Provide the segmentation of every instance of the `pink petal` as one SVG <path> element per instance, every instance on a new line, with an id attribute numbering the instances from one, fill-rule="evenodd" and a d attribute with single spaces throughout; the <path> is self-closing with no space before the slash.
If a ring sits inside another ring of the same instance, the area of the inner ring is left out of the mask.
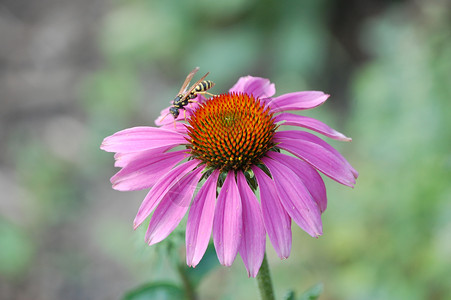
<path id="1" fill-rule="evenodd" d="M 166 194 L 174 185 L 178 184 L 181 179 L 192 170 L 201 162 L 195 159 L 186 162 L 178 166 L 162 177 L 160 179 L 153 187 L 146 196 L 141 205 L 135 218 L 134 223 L 134 227 L 135 229 L 144 221 L 160 202 Z"/>
<path id="2" fill-rule="evenodd" d="M 240 242 L 240 238 L 242 226 L 242 208 L 240 196 L 233 171 L 229 171 L 223 186 L 219 194 L 215 211 L 213 227 L 213 235 L 214 243 L 219 260 L 222 265 L 229 266 L 232 264 L 236 256 Z"/>
<path id="3" fill-rule="evenodd" d="M 271 242 L 276 252 L 281 259 L 285 259 L 289 257 L 291 249 L 292 236 L 291 227 L 291 219 L 285 210 L 281 203 L 273 180 L 266 175 L 260 168 L 253 166 L 252 169 L 256 177 L 260 192 L 261 203 L 262 211 L 265 227 Z"/>
<path id="4" fill-rule="evenodd" d="M 181 144 L 186 144 L 185 135 L 176 132 L 154 127 L 135 127 L 120 131 L 104 139 L 104 140 L 100 148 L 108 152 L 134 152 L 148 150 L 168 146 L 172 146 L 174 147 Z"/>
<path id="5" fill-rule="evenodd" d="M 297 92 L 285 94 L 277 97 L 273 98 L 270 104 L 272 113 L 291 110 L 301 110 L 310 109 L 320 105 L 326 101 L 329 95 L 323 93 L 319 91 L 303 91 L 301 92 Z"/>
<path id="6" fill-rule="evenodd" d="M 201 171 L 206 167 L 204 166 L 196 169 L 192 172 L 186 175 L 175 185 L 167 192 L 153 214 L 146 234 L 146 240 L 150 246 L 151 245 L 159 242 L 168 236 L 178 225 L 188 209 L 190 203 L 194 192 L 202 175 Z"/>
<path id="7" fill-rule="evenodd" d="M 228 92 L 240 92 L 244 93 L 251 94 L 256 98 L 265 98 L 273 96 L 275 93 L 275 85 L 268 79 L 257 77 L 250 76 L 246 76 L 240 78 L 236 84 Z"/>
<path id="8" fill-rule="evenodd" d="M 323 123 L 313 118 L 302 116 L 297 115 L 289 113 L 282 113 L 274 117 L 275 122 L 285 122 L 281 124 L 286 125 L 297 126 L 309 129 L 315 131 L 333 139 L 345 141 L 351 141 L 352 139 L 347 137 L 341 133 L 335 130 Z"/>
<path id="9" fill-rule="evenodd" d="M 208 178 L 196 196 L 191 206 L 187 222 L 186 233 L 186 255 L 187 265 L 194 267 L 200 262 L 208 246 L 211 234 L 216 200 L 216 189 L 218 177 L 220 172 L 216 169 Z"/>
<path id="10" fill-rule="evenodd" d="M 114 155 L 115 162 L 114 166 L 117 167 L 124 167 L 127 165 L 131 162 L 144 155 L 147 155 L 148 157 L 152 157 L 155 155 L 159 155 L 173 148 L 172 146 L 166 146 L 162 147 L 156 148 L 150 150 L 135 152 L 129 152 L 123 153 L 119 152 Z"/>
<path id="11" fill-rule="evenodd" d="M 319 208 L 318 207 L 305 186 L 297 175 L 289 168 L 278 161 L 265 157 L 261 160 L 267 166 L 271 173 L 282 204 L 289 215 L 302 229 L 312 236 L 316 237 L 322 234 L 322 225 Z"/>
<path id="12" fill-rule="evenodd" d="M 297 158 L 273 151 L 269 151 L 267 154 L 269 157 L 282 163 L 293 171 L 302 181 L 310 193 L 312 197 L 317 204 L 321 212 L 321 213 L 325 211 L 327 206 L 327 199 L 326 190 L 324 182 L 318 172 L 311 166 L 307 163 Z"/>
<path id="13" fill-rule="evenodd" d="M 181 150 L 179 151 L 169 152 L 156 155 L 152 152 L 153 156 L 151 156 L 147 153 L 141 153 L 142 155 L 137 157 L 121 170 L 112 177 L 111 180 L 114 189 L 121 191 L 139 190 L 151 187 L 164 175 L 169 171 L 178 163 L 190 155 L 186 154 L 186 150 Z"/>
<path id="14" fill-rule="evenodd" d="M 245 176 L 242 172 L 238 172 L 237 177 L 238 189 L 241 196 L 242 210 L 243 225 L 241 241 L 239 251 L 248 272 L 248 277 L 255 277 L 257 274 L 262 263 L 265 251 L 266 233 L 264 227 L 263 218 L 261 208 L 255 195 L 250 188 L 246 180 Z"/>
<path id="15" fill-rule="evenodd" d="M 358 173 L 340 153 L 326 142 L 314 135 L 303 131 L 277 131 L 274 137 L 274 142 L 279 142 L 279 147 L 288 151 L 304 160 L 323 173 L 333 179 L 342 184 L 353 187 L 355 180 L 358 176 Z"/>

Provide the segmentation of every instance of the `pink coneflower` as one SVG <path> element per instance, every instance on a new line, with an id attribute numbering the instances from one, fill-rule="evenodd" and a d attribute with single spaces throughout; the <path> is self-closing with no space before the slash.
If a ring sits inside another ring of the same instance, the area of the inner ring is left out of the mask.
<path id="1" fill-rule="evenodd" d="M 198 96 L 199 101 L 186 111 L 187 125 L 177 122 L 175 129 L 172 117 L 163 118 L 169 110 L 165 109 L 156 123 L 162 127 L 136 127 L 120 131 L 106 138 L 100 148 L 110 152 L 115 152 L 116 166 L 123 168 L 110 179 L 115 189 L 125 191 L 151 188 L 142 203 L 133 224 L 136 229 L 153 212 L 146 235 L 146 241 L 151 245 L 162 241 L 175 229 L 189 208 L 186 232 L 186 259 L 189 266 L 196 266 L 204 255 L 212 232 L 217 255 L 221 264 L 230 266 L 239 251 L 250 276 L 255 277 L 261 265 L 265 251 L 266 232 L 280 259 L 290 256 L 292 235 L 291 230 L 291 219 L 311 236 L 316 237 L 322 234 L 321 214 L 326 208 L 327 202 L 325 185 L 318 171 L 342 184 L 353 187 L 358 174 L 339 152 L 317 136 L 305 131 L 295 130 L 278 130 L 281 124 L 310 129 L 333 139 L 347 141 L 352 140 L 316 119 L 289 113 L 285 111 L 310 109 L 323 104 L 330 95 L 317 91 L 296 92 L 274 97 L 276 87 L 267 79 L 248 76 L 242 78 L 226 93 L 208 99 Z M 260 193 L 260 200 L 254 195 L 258 188 Z M 201 189 L 194 195 L 198 184 Z M 183 114 L 177 119 L 184 119 Z"/>

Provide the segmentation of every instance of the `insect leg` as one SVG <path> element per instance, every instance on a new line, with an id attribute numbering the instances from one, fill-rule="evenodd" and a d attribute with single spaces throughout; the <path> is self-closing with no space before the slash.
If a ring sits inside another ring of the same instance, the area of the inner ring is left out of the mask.
<path id="1" fill-rule="evenodd" d="M 210 93 L 206 91 L 201 94 L 205 94 L 208 95 L 212 97 L 217 96 L 217 95 Z"/>
<path id="2" fill-rule="evenodd" d="M 217 96 L 217 95 L 210 93 L 206 91 L 202 91 L 204 92 L 196 92 L 196 94 L 207 95 L 209 95 L 211 97 Z"/>

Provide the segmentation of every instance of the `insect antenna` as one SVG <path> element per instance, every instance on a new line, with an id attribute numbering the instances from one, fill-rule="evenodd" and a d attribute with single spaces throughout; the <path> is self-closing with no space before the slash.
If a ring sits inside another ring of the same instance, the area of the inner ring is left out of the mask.
<path id="1" fill-rule="evenodd" d="M 160 121 L 161 123 L 166 117 L 167 116 L 171 113 L 168 113 L 164 116 L 163 117 Z"/>

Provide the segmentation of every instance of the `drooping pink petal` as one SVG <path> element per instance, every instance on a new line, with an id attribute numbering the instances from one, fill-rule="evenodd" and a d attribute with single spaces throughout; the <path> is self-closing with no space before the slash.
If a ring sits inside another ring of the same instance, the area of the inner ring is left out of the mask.
<path id="1" fill-rule="evenodd" d="M 322 234 L 322 225 L 319 207 L 312 198 L 309 192 L 298 176 L 289 168 L 278 161 L 265 157 L 261 160 L 267 166 L 271 173 L 282 204 L 289 215 L 296 223 L 296 224 L 313 237 L 317 237 Z"/>
<path id="2" fill-rule="evenodd" d="M 228 92 L 240 92 L 244 93 L 251 94 L 256 98 L 265 98 L 273 96 L 275 93 L 275 85 L 268 79 L 257 77 L 250 76 L 246 76 L 240 78 L 236 84 Z"/>
<path id="3" fill-rule="evenodd" d="M 186 257 L 187 265 L 194 267 L 200 262 L 208 246 L 212 230 L 214 216 L 216 197 L 216 190 L 218 177 L 220 172 L 216 169 L 208 178 L 196 196 L 191 206 L 187 221 L 186 232 Z"/>
<path id="4" fill-rule="evenodd" d="M 167 192 L 153 214 L 146 234 L 146 240 L 149 245 L 151 245 L 159 242 L 168 236 L 178 225 L 188 209 L 190 203 L 195 190 L 202 174 L 201 172 L 205 167 L 205 165 L 194 170 L 190 173 L 186 175 L 175 185 Z"/>
<path id="5" fill-rule="evenodd" d="M 329 95 L 319 91 L 303 91 L 301 92 L 295 92 L 286 94 L 273 98 L 270 104 L 272 114 L 273 113 L 291 110 L 301 110 L 310 109 L 318 106 L 325 102 L 329 96 Z"/>
<path id="6" fill-rule="evenodd" d="M 169 172 L 158 181 L 149 192 L 146 196 L 141 205 L 135 218 L 134 223 L 134 230 L 144 221 L 160 202 L 169 190 L 180 181 L 183 177 L 194 169 L 194 168 L 201 162 L 195 159 L 194 160 L 188 161 L 178 166 L 174 169 Z"/>
<path id="7" fill-rule="evenodd" d="M 271 242 L 276 252 L 281 259 L 285 259 L 289 257 L 291 250 L 292 240 L 291 223 L 291 219 L 285 210 L 281 203 L 273 180 L 260 169 L 256 166 L 253 166 L 252 169 L 256 177 L 260 192 L 261 204 L 264 223 L 267 232 Z"/>
<path id="8" fill-rule="evenodd" d="M 296 139 L 300 137 L 304 138 L 304 139 L 312 142 L 317 143 L 330 151 L 343 161 L 343 162 L 350 170 L 354 176 L 355 179 L 357 179 L 359 174 L 346 159 L 334 148 L 326 142 L 320 138 L 312 134 L 306 132 L 298 131 L 280 131 L 278 134 L 282 137 L 292 139 Z"/>
<path id="9" fill-rule="evenodd" d="M 112 177 L 111 180 L 114 189 L 121 191 L 139 190 L 151 187 L 164 175 L 173 168 L 176 164 L 180 162 L 188 156 L 185 150 L 180 150 L 178 151 L 168 152 L 157 155 L 149 156 L 149 153 L 142 153 L 143 155 L 137 157 Z"/>
<path id="10" fill-rule="evenodd" d="M 340 153 L 330 145 L 315 135 L 302 131 L 277 131 L 274 137 L 274 142 L 281 142 L 278 146 L 303 159 L 331 178 L 345 185 L 353 187 L 356 178 L 358 177 L 358 173 Z"/>
<path id="11" fill-rule="evenodd" d="M 183 134 L 159 128 L 149 127 L 134 127 L 117 132 L 111 136 L 105 138 L 100 148 L 105 151 L 110 152 L 122 152 L 120 153 L 141 151 L 168 146 L 175 146 L 186 143 L 185 136 Z"/>
<path id="12" fill-rule="evenodd" d="M 255 195 L 250 188 L 246 180 L 245 176 L 242 172 L 238 172 L 237 177 L 238 189 L 241 197 L 242 209 L 243 226 L 240 246 L 239 247 L 239 251 L 247 270 L 249 277 L 256 277 L 262 263 L 265 251 L 266 233 L 264 226 L 261 208 Z"/>
<path id="13" fill-rule="evenodd" d="M 274 117 L 275 122 L 283 122 L 282 125 L 286 125 L 297 126 L 309 129 L 315 131 L 333 139 L 344 141 L 351 141 L 352 139 L 333 129 L 327 125 L 313 118 L 293 114 L 289 113 L 282 113 Z"/>
<path id="14" fill-rule="evenodd" d="M 308 141 L 300 140 L 281 139 L 276 142 L 279 142 L 278 147 L 287 151 L 295 155 L 304 160 L 323 173 L 327 176 L 340 183 L 348 186 L 353 187 L 355 181 L 353 176 L 349 169 L 336 156 L 326 149 L 317 144 Z"/>
<path id="15" fill-rule="evenodd" d="M 164 147 L 160 147 L 149 150 L 143 151 L 133 152 L 129 152 L 123 153 L 119 152 L 114 154 L 115 163 L 114 166 L 117 167 L 124 167 L 137 158 L 147 154 L 148 157 L 152 157 L 156 155 L 159 155 L 173 148 L 173 146 L 162 146 Z"/>
<path id="16" fill-rule="evenodd" d="M 319 174 L 312 166 L 305 162 L 297 158 L 273 151 L 268 151 L 267 156 L 282 163 L 293 171 L 302 181 L 310 193 L 312 197 L 317 204 L 319 208 L 321 213 L 325 211 L 327 206 L 327 201 L 326 188 L 324 182 Z"/>
<path id="17" fill-rule="evenodd" d="M 236 256 L 240 242 L 242 226 L 242 208 L 240 196 L 233 171 L 229 171 L 223 186 L 219 194 L 215 211 L 213 226 L 213 239 L 218 258 L 221 264 L 229 267 L 233 262 Z"/>

